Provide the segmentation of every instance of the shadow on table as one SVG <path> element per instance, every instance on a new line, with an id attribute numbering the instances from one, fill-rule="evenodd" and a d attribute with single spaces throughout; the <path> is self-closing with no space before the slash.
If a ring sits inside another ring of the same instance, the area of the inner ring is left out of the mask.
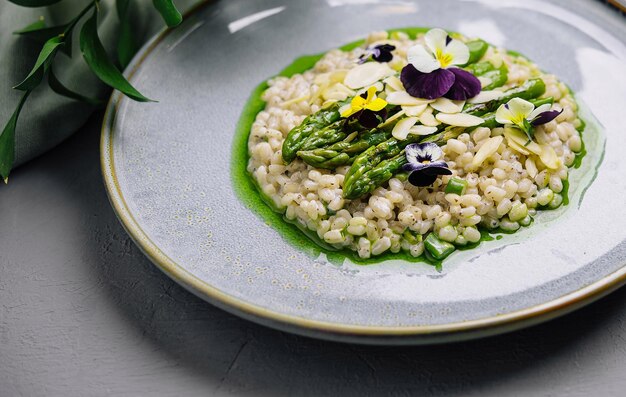
<path id="1" fill-rule="evenodd" d="M 509 334 L 475 341 L 444 345 L 413 347 L 379 347 L 339 344 L 296 336 L 273 330 L 242 320 L 208 304 L 184 290 L 155 268 L 137 249 L 121 227 L 108 203 L 101 179 L 97 152 L 98 136 L 83 134 L 65 143 L 62 153 L 77 153 L 68 159 L 58 150 L 39 160 L 60 168 L 62 172 L 50 171 L 51 175 L 66 175 L 68 169 L 76 169 L 77 181 L 68 184 L 68 198 L 74 200 L 76 211 L 85 214 L 95 231 L 85 245 L 85 263 L 95 264 L 92 271 L 98 274 L 110 301 L 156 349 L 209 385 L 219 385 L 216 391 L 276 395 L 359 395 L 382 394 L 417 395 L 497 392 L 497 386 L 507 384 L 508 390 L 526 379 L 526 389 L 531 379 L 557 377 L 564 362 L 576 366 L 581 355 L 588 360 L 605 353 L 595 347 L 602 333 L 619 334 L 626 302 L 626 290 L 622 289 L 603 300 L 577 312 L 539 326 Z M 99 123 L 99 117 L 93 117 L 91 123 Z"/>

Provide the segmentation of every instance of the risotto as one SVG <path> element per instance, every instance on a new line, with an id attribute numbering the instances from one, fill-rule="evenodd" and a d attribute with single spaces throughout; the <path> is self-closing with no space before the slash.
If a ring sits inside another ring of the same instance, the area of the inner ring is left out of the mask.
<path id="1" fill-rule="evenodd" d="M 330 50 L 311 69 L 299 75 L 272 78 L 262 97 L 266 104 L 253 123 L 248 141 L 249 159 L 247 169 L 264 197 L 291 222 L 311 231 L 333 249 L 349 249 L 363 259 L 403 251 L 415 258 L 441 261 L 458 248 L 478 243 L 484 231 L 511 232 L 530 225 L 538 211 L 560 207 L 567 193 L 568 170 L 577 163 L 584 149 L 580 131 L 585 127 L 577 114 L 577 103 L 566 85 L 522 56 L 488 44 L 483 41 L 435 29 L 412 37 L 402 32 L 373 32 L 362 45 L 349 51 Z"/>

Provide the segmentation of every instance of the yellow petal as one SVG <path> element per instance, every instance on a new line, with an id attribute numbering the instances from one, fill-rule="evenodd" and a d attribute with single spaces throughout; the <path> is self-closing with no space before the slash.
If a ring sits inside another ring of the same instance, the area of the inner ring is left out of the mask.
<path id="1" fill-rule="evenodd" d="M 380 98 L 376 98 L 364 107 L 367 109 L 374 111 L 379 111 L 383 109 L 387 105 L 386 101 Z"/>
<path id="2" fill-rule="evenodd" d="M 366 102 L 368 103 L 372 101 L 375 97 L 375 95 L 377 90 L 375 86 L 370 86 L 367 91 Z"/>

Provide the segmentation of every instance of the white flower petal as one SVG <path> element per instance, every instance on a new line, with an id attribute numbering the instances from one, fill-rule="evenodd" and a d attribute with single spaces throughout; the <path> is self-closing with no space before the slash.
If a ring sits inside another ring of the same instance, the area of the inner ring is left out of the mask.
<path id="1" fill-rule="evenodd" d="M 435 28 L 430 30 L 425 34 L 424 38 L 426 45 L 431 51 L 434 55 L 438 51 L 443 52 L 446 46 L 446 41 L 448 33 L 442 29 L 438 28 Z"/>
<path id="2" fill-rule="evenodd" d="M 493 90 L 489 90 L 485 91 L 482 91 L 476 96 L 468 100 L 468 103 L 475 104 L 480 103 L 484 103 L 493 100 L 497 99 L 503 96 L 505 94 L 501 91 Z"/>
<path id="3" fill-rule="evenodd" d="M 399 140 L 404 140 L 407 136 L 411 127 L 412 127 L 417 123 L 418 119 L 417 117 L 407 117 L 397 122 L 392 131 L 393 137 Z"/>
<path id="4" fill-rule="evenodd" d="M 447 45 L 444 52 L 452 57 L 451 65 L 462 65 L 468 62 L 469 58 L 469 49 L 466 44 L 458 40 L 452 39 Z"/>
<path id="5" fill-rule="evenodd" d="M 356 89 L 371 85 L 384 78 L 395 73 L 386 63 L 368 62 L 357 66 L 356 66 L 348 71 L 344 80 L 344 84 L 351 89 Z"/>
<path id="6" fill-rule="evenodd" d="M 440 97 L 429 105 L 440 112 L 452 114 L 461 112 L 466 101 L 454 101 L 444 97 Z"/>
<path id="7" fill-rule="evenodd" d="M 409 116 L 415 117 L 419 116 L 424 112 L 428 105 L 429 104 L 424 104 L 420 105 L 406 106 L 402 106 L 402 110 L 404 110 L 406 115 Z"/>
<path id="8" fill-rule="evenodd" d="M 464 113 L 447 114 L 445 113 L 439 113 L 434 117 L 441 122 L 449 125 L 463 127 L 470 127 L 480 125 L 485 121 L 482 118 L 468 114 Z"/>
<path id="9" fill-rule="evenodd" d="M 501 104 L 503 105 L 500 105 L 496 112 L 495 118 L 498 123 L 503 124 L 512 124 L 513 115 L 509 108 L 506 107 L 505 104 Z"/>
<path id="10" fill-rule="evenodd" d="M 419 44 L 409 48 L 407 52 L 407 56 L 408 62 L 414 66 L 417 70 L 423 73 L 429 73 L 440 68 L 441 66 L 438 60 L 431 54 L 421 45 Z"/>
<path id="11" fill-rule="evenodd" d="M 514 118 L 524 119 L 528 117 L 534 108 L 533 104 L 521 98 L 516 97 L 510 100 L 507 104 L 510 111 Z"/>
<path id="12" fill-rule="evenodd" d="M 417 98 L 411 96 L 405 91 L 397 91 L 391 93 L 387 95 L 386 100 L 389 104 L 396 105 L 400 105 L 413 106 L 427 104 L 433 102 L 434 100 L 425 99 Z"/>
<path id="13" fill-rule="evenodd" d="M 546 104 L 544 104 L 536 108 L 529 114 L 528 119 L 528 120 L 532 120 L 538 116 L 540 114 L 544 112 L 549 111 L 552 105 L 548 103 Z"/>
<path id="14" fill-rule="evenodd" d="M 421 125 L 416 125 L 412 127 L 409 129 L 409 133 L 422 136 L 426 135 L 430 135 L 438 131 L 438 128 L 436 127 L 422 125 L 420 124 Z"/>

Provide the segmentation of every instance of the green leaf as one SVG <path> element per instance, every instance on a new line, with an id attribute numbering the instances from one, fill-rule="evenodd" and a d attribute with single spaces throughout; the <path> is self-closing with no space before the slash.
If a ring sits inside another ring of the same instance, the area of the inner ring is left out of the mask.
<path id="1" fill-rule="evenodd" d="M 129 9 L 129 0 L 117 0 L 116 3 L 117 10 L 120 21 L 120 28 L 119 39 L 117 47 L 117 53 L 118 61 L 122 68 L 125 68 L 130 62 L 132 58 L 138 49 L 138 46 L 132 35 L 131 22 L 131 15 Z"/>
<path id="2" fill-rule="evenodd" d="M 103 101 L 97 98 L 92 98 L 84 96 L 71 90 L 64 85 L 60 81 L 53 72 L 53 68 L 51 67 L 48 74 L 48 82 L 51 89 L 56 93 L 63 96 L 76 100 L 87 103 L 91 105 L 96 106 L 103 104 Z"/>
<path id="3" fill-rule="evenodd" d="M 51 5 L 57 3 L 62 0 L 8 0 L 11 2 L 20 6 L 29 7 L 41 7 Z"/>
<path id="4" fill-rule="evenodd" d="M 23 36 L 36 41 L 44 42 L 55 36 L 61 35 L 66 29 L 67 25 L 64 25 L 49 27 L 46 26 L 44 20 L 40 20 L 24 28 L 13 32 L 13 34 Z"/>
<path id="5" fill-rule="evenodd" d="M 49 39 L 44 45 L 32 69 L 26 78 L 20 83 L 12 88 L 24 91 L 32 90 L 40 83 L 52 60 L 59 46 L 64 44 L 62 40 L 58 35 Z"/>
<path id="6" fill-rule="evenodd" d="M 121 73 L 110 60 L 97 34 L 97 8 L 93 14 L 84 24 L 80 33 L 80 48 L 85 60 L 88 65 L 98 78 L 108 85 L 120 91 L 132 99 L 142 102 L 152 101 L 141 94 L 127 81 Z"/>
<path id="7" fill-rule="evenodd" d="M 30 93 L 30 91 L 26 91 L 20 100 L 17 107 L 8 121 L 0 135 L 0 175 L 6 184 L 13 165 L 15 156 L 15 132 L 19 115 L 26 100 Z"/>
<path id="8" fill-rule="evenodd" d="M 153 0 L 153 5 L 161 15 L 164 20 L 169 27 L 173 27 L 179 25 L 182 21 L 182 16 L 180 12 L 176 8 L 172 0 Z"/>

